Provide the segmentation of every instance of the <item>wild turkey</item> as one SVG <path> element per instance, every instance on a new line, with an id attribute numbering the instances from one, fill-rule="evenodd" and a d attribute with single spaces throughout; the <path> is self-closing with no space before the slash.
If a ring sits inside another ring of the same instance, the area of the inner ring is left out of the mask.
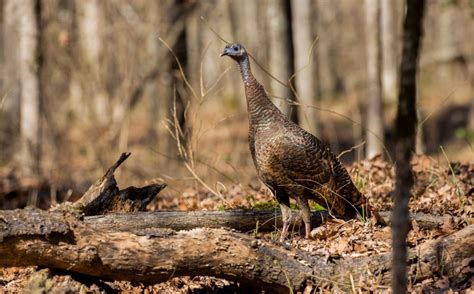
<path id="1" fill-rule="evenodd" d="M 247 101 L 249 120 L 249 145 L 258 176 L 273 193 L 282 208 L 283 225 L 280 240 L 284 241 L 288 233 L 289 223 L 291 216 L 290 197 L 294 199 L 301 210 L 305 226 L 305 234 L 308 239 L 311 231 L 310 212 L 308 200 L 313 200 L 339 216 L 355 217 L 358 212 L 366 203 L 366 199 L 355 187 L 349 175 L 337 158 L 319 139 L 307 132 L 291 121 L 270 101 L 263 87 L 252 75 L 249 58 L 245 48 L 239 44 L 226 45 L 221 56 L 229 56 L 239 64 Z"/>

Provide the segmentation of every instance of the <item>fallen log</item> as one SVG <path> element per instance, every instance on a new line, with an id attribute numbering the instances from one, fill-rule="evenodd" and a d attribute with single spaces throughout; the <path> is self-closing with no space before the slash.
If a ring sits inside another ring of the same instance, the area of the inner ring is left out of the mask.
<path id="1" fill-rule="evenodd" d="M 0 266 L 22 266 L 35 265 L 66 270 L 110 280 L 126 280 L 152 284 L 165 281 L 174 276 L 183 276 L 208 275 L 236 281 L 242 284 L 278 292 L 288 291 L 288 287 L 297 290 L 302 290 L 307 286 L 329 281 L 336 284 L 342 289 L 350 289 L 350 276 L 355 281 L 362 281 L 367 275 L 378 276 L 380 285 L 389 285 L 390 254 L 382 254 L 360 257 L 346 257 L 328 262 L 296 249 L 288 250 L 279 245 L 256 239 L 250 236 L 227 229 L 200 228 L 187 231 L 176 231 L 158 228 L 145 230 L 114 231 L 114 226 L 110 226 L 106 229 L 95 225 L 93 219 L 84 222 L 74 214 L 66 212 L 47 212 L 39 210 L 0 211 Z M 410 271 L 417 280 L 436 275 L 446 276 L 453 284 L 462 283 L 472 275 L 474 251 L 474 225 L 470 225 L 454 234 L 426 243 L 410 251 Z M 116 225 L 122 228 L 126 226 L 117 221 Z"/>
<path id="2" fill-rule="evenodd" d="M 273 231 L 282 226 L 281 210 L 272 210 L 237 209 L 236 210 L 214 211 L 165 211 L 147 212 L 135 214 L 126 214 L 114 213 L 105 215 L 91 216 L 85 217 L 84 221 L 95 226 L 100 229 L 112 228 L 117 231 L 130 231 L 141 230 L 147 228 L 169 228 L 175 230 L 188 230 L 200 227 L 215 228 L 225 227 L 245 232 L 250 232 L 255 230 L 261 232 Z M 445 220 L 440 216 L 431 215 L 422 213 L 416 213 L 411 215 L 411 219 L 417 222 L 419 228 L 430 230 L 443 226 Z M 312 227 L 316 227 L 321 225 L 325 219 L 331 219 L 330 214 L 325 211 L 313 212 L 311 217 Z M 299 210 L 292 211 L 291 227 L 299 227 L 302 223 L 302 218 Z M 390 212 L 380 212 L 379 214 L 385 223 L 390 224 Z"/>

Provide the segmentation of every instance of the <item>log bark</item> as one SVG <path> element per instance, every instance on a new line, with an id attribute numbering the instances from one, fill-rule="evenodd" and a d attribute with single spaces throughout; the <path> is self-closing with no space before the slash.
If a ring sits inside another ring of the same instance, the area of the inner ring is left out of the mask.
<path id="1" fill-rule="evenodd" d="M 281 217 L 281 212 L 278 210 L 251 210 L 240 209 L 238 210 L 216 211 L 170 211 L 148 212 L 129 214 L 111 214 L 95 216 L 88 216 L 84 218 L 85 223 L 92 225 L 96 228 L 105 230 L 112 228 L 117 231 L 138 231 L 149 229 L 168 228 L 174 230 L 189 230 L 201 227 L 214 228 L 220 228 L 225 227 L 243 232 L 251 232 L 255 230 L 262 232 L 266 232 L 273 231 L 282 226 Z M 443 217 L 421 213 L 411 214 L 411 219 L 417 222 L 419 228 L 428 230 L 435 229 L 442 227 L 444 223 Z M 332 218 L 326 211 L 320 212 L 312 212 L 311 220 L 313 228 L 321 225 L 324 220 Z M 297 227 L 302 224 L 301 214 L 299 210 L 292 210 L 291 227 Z M 379 212 L 382 221 L 386 224 L 390 224 L 390 212 Z"/>
<path id="2" fill-rule="evenodd" d="M 90 219 L 84 222 L 77 214 L 66 212 L 49 212 L 37 210 L 0 211 L 0 266 L 24 266 L 35 265 L 66 270 L 108 280 L 126 280 L 152 284 L 165 281 L 174 276 L 183 276 L 208 275 L 236 281 L 242 284 L 277 292 L 287 292 L 289 287 L 295 290 L 303 290 L 306 286 L 317 284 L 328 280 L 337 284 L 340 289 L 350 289 L 350 275 L 356 282 L 371 274 L 379 277 L 380 285 L 388 285 L 390 281 L 390 272 L 391 254 L 387 253 L 353 258 L 348 257 L 328 262 L 295 249 L 288 250 L 279 245 L 256 239 L 248 235 L 225 229 L 200 228 L 187 231 L 175 231 L 167 229 L 160 229 L 117 231 L 114 227 L 120 227 L 120 221 L 105 228 L 98 226 Z M 444 275 L 454 284 L 466 282 L 472 274 L 474 255 L 474 224 L 453 234 L 427 243 L 409 251 L 409 263 L 411 275 L 418 280 L 437 275 Z"/>

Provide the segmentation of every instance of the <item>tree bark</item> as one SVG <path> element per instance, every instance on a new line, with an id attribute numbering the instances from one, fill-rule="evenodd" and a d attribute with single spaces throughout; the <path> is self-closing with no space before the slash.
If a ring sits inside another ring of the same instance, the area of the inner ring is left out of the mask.
<path id="1" fill-rule="evenodd" d="M 311 15 L 312 11 L 312 0 L 292 0 L 291 5 L 292 15 L 293 43 L 295 54 L 294 54 L 296 90 L 298 94 L 298 99 L 300 104 L 298 107 L 298 120 L 302 128 L 316 135 L 319 133 L 318 118 L 317 110 L 313 106 L 317 106 L 320 98 L 318 94 L 319 83 L 314 83 L 314 78 L 317 74 L 316 65 L 314 62 L 312 47 L 314 38 L 312 22 L 314 20 Z"/>
<path id="2" fill-rule="evenodd" d="M 280 110 L 292 120 L 297 122 L 297 114 L 291 102 L 294 100 L 294 96 L 289 86 L 289 78 L 294 73 L 293 56 L 293 50 L 291 40 L 291 21 L 289 13 L 289 2 L 286 0 L 271 0 L 266 2 L 267 6 L 267 14 L 269 41 L 269 72 L 276 77 L 279 81 L 272 78 L 270 81 L 271 94 L 277 98 L 274 102 Z"/>
<path id="3" fill-rule="evenodd" d="M 41 92 L 39 78 L 39 73 L 41 68 L 40 43 L 41 32 L 39 26 L 40 11 L 36 11 L 41 3 L 34 0 L 18 0 L 19 17 L 18 36 L 19 74 L 21 110 L 20 117 L 20 125 L 21 147 L 18 160 L 23 174 L 29 176 L 35 176 L 39 174 L 40 170 L 39 164 L 40 154 L 40 106 Z"/>
<path id="4" fill-rule="evenodd" d="M 381 9 L 381 30 L 382 46 L 383 50 L 382 55 L 382 76 L 383 96 L 385 101 L 394 102 L 396 101 L 397 87 L 397 63 L 398 58 L 397 33 L 395 17 L 395 7 L 398 3 L 398 1 L 385 1 L 380 1 Z"/>
<path id="5" fill-rule="evenodd" d="M 21 101 L 19 61 L 18 47 L 19 37 L 19 21 L 21 18 L 20 1 L 14 0 L 6 0 L 2 2 L 3 8 L 3 23 L 2 27 L 3 31 L 3 39 L 2 46 L 4 57 L 4 70 L 2 83 L 2 87 L 4 95 L 0 100 L 0 148 L 3 150 L 0 153 L 0 160 L 3 162 L 9 162 L 18 149 L 20 129 L 20 115 Z"/>
<path id="6" fill-rule="evenodd" d="M 460 16 L 457 12 L 458 8 L 455 3 L 455 1 L 447 1 L 439 4 L 438 3 L 440 12 L 437 19 L 438 23 L 437 42 L 437 55 L 442 56 L 458 56 L 462 53 L 458 45 L 459 43 L 457 40 L 458 34 L 456 29 L 456 18 Z M 453 62 L 442 62 L 437 64 L 437 79 L 444 81 L 448 81 L 452 78 L 453 70 Z M 446 59 L 452 61 L 452 59 Z"/>
<path id="7" fill-rule="evenodd" d="M 392 289 L 394 293 L 407 293 L 407 277 L 406 268 L 407 252 L 406 239 L 410 229 L 408 205 L 412 186 L 414 181 L 410 164 L 412 152 L 415 150 L 415 140 L 417 119 L 416 106 L 416 75 L 419 57 L 420 42 L 422 35 L 422 23 L 424 12 L 425 0 L 407 0 L 406 9 L 407 7 L 403 30 L 403 46 L 400 79 L 400 89 L 399 93 L 397 115 L 395 123 L 395 142 L 396 178 L 394 198 L 394 210 L 392 216 L 392 233 L 393 253 L 392 272 L 393 276 L 392 285 Z"/>
<path id="8" fill-rule="evenodd" d="M 350 275 L 355 282 L 371 274 L 378 275 L 381 286 L 390 283 L 390 266 L 391 254 L 387 253 L 360 257 L 347 257 L 328 262 L 296 249 L 289 250 L 277 245 L 226 229 L 214 229 L 202 228 L 178 232 L 167 229 L 156 229 L 117 231 L 116 226 L 123 226 L 120 221 L 105 228 L 96 227 L 94 222 L 84 222 L 74 214 L 59 212 L 47 212 L 39 210 L 0 211 L 0 266 L 24 266 L 35 265 L 66 270 L 108 280 L 126 280 L 151 284 L 168 280 L 171 276 L 184 276 L 209 275 L 236 281 L 242 284 L 275 292 L 287 292 L 288 288 L 301 291 L 311 284 L 316 284 L 329 280 L 338 285 L 341 289 L 350 290 Z M 439 274 L 446 276 L 454 283 L 461 283 L 469 280 L 474 251 L 474 226 L 471 225 L 451 235 L 423 244 L 409 252 L 409 269 L 417 281 Z"/>
<path id="9" fill-rule="evenodd" d="M 340 93 L 342 89 L 341 84 L 341 78 L 337 70 L 337 44 L 335 43 L 337 31 L 337 27 L 341 21 L 338 15 L 342 2 L 334 1 L 313 1 L 314 15 L 316 15 L 316 24 L 318 36 L 318 41 L 316 46 L 318 63 L 317 65 L 318 73 L 316 83 L 320 82 L 321 96 L 325 99 L 329 99 Z"/>
<path id="10" fill-rule="evenodd" d="M 110 121 L 111 116 L 106 114 L 111 114 L 108 95 L 104 87 L 104 78 L 101 72 L 101 56 L 103 47 L 101 30 L 103 27 L 103 20 L 101 2 L 97 0 L 80 0 L 75 2 L 77 7 L 77 11 L 79 42 L 81 49 L 82 66 L 84 70 L 83 74 L 92 76 L 92 82 L 85 84 L 81 84 L 82 89 L 79 90 L 83 96 L 90 97 L 90 101 L 81 101 L 81 103 L 87 103 L 90 108 L 89 110 L 96 122 L 102 126 L 106 125 Z"/>
<path id="11" fill-rule="evenodd" d="M 367 71 L 367 90 L 368 100 L 367 107 L 366 158 L 369 159 L 383 152 L 384 132 L 383 107 L 382 98 L 382 69 L 381 65 L 382 59 L 381 51 L 380 18 L 380 0 L 365 0 L 366 15 Z"/>
<path id="12" fill-rule="evenodd" d="M 266 17 L 267 11 L 266 1 L 243 0 L 237 1 L 229 0 L 230 21 L 235 39 L 233 40 L 242 42 L 248 53 L 250 53 L 263 68 L 268 69 L 269 65 L 268 46 L 263 44 L 269 44 L 269 34 L 267 33 L 269 23 Z M 256 76 L 263 85 L 267 85 L 271 78 L 263 72 L 259 66 L 251 68 Z M 244 97 L 244 91 L 240 84 L 233 83 L 235 88 L 237 86 L 236 93 L 239 93 L 239 97 Z M 232 82 L 236 79 L 240 79 L 240 72 L 233 70 L 232 77 Z M 246 107 L 244 100 L 241 98 L 242 106 Z"/>

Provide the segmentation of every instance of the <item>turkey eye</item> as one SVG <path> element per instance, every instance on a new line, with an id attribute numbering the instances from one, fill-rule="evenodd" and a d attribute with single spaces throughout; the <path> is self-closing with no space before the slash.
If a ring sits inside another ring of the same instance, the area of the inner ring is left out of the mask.
<path id="1" fill-rule="evenodd" d="M 236 47 L 233 48 L 234 51 L 238 51 L 238 48 Z"/>

